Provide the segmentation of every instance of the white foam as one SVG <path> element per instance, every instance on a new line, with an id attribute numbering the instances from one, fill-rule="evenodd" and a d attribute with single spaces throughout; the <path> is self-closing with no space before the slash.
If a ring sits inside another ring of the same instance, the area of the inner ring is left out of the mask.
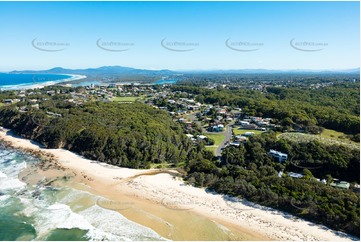
<path id="1" fill-rule="evenodd" d="M 20 181 L 19 179 L 10 178 L 8 179 L 2 179 L 0 182 L 0 191 L 6 191 L 10 190 L 19 189 L 25 187 L 26 185 L 25 183 Z"/>
<path id="2" fill-rule="evenodd" d="M 0 207 L 1 207 L 5 205 L 7 201 L 6 200 L 12 196 L 8 195 L 2 195 L 4 196 L 0 196 Z"/>
<path id="3" fill-rule="evenodd" d="M 95 205 L 79 213 L 85 218 L 97 229 L 106 233 L 111 234 L 115 236 L 120 240 L 165 240 L 165 239 L 149 228 L 131 221 L 127 219 L 123 216 L 117 212 L 101 208 L 101 207 Z M 89 231 L 88 236 L 94 239 L 94 231 Z"/>
<path id="4" fill-rule="evenodd" d="M 69 229 L 76 228 L 84 230 L 88 230 L 93 229 L 93 226 L 85 220 L 82 216 L 71 211 L 70 207 L 64 204 L 58 203 L 51 205 L 44 209 L 40 210 L 36 213 L 32 215 L 35 216 L 35 227 L 37 231 L 39 239 L 45 239 L 44 237 L 52 230 L 57 228 L 62 229 Z"/>
<path id="5" fill-rule="evenodd" d="M 21 197 L 19 197 L 21 201 L 24 206 L 24 209 L 17 213 L 23 216 L 30 217 L 37 213 L 39 210 L 40 205 L 41 207 L 41 203 L 38 203 L 37 206 L 34 206 L 33 201 L 29 199 Z"/>
<path id="6" fill-rule="evenodd" d="M 97 196 L 94 195 L 86 191 L 71 189 L 67 191 L 66 195 L 61 197 L 58 201 L 60 203 L 62 203 L 67 204 L 72 203 L 75 201 L 80 200 L 85 197 L 88 197 L 93 199 L 95 204 Z"/>
<path id="7" fill-rule="evenodd" d="M 10 163 L 5 166 L 2 166 L 1 168 L 1 172 L 9 177 L 13 178 L 17 178 L 19 173 L 27 167 L 27 165 L 25 161 L 20 163 L 15 162 L 17 161 L 12 160 Z"/>
<path id="8" fill-rule="evenodd" d="M 0 171 L 0 179 L 3 178 L 7 178 L 8 176 Z"/>

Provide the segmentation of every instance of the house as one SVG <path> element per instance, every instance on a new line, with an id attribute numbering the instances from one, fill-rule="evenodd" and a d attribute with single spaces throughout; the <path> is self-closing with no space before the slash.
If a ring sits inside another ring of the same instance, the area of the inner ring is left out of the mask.
<path id="1" fill-rule="evenodd" d="M 247 138 L 246 137 L 241 135 L 237 135 L 236 137 L 235 135 L 235 141 L 240 142 L 246 143 L 247 142 Z"/>
<path id="2" fill-rule="evenodd" d="M 231 113 L 234 118 L 239 118 L 241 115 L 241 110 L 231 110 Z"/>
<path id="3" fill-rule="evenodd" d="M 291 172 L 289 172 L 288 175 L 293 178 L 301 178 L 304 176 L 302 174 Z"/>
<path id="4" fill-rule="evenodd" d="M 258 121 L 255 123 L 259 126 L 268 126 L 269 124 L 269 122 L 265 121 Z"/>
<path id="5" fill-rule="evenodd" d="M 53 116 L 60 117 L 62 117 L 62 115 L 60 114 L 47 111 L 46 114 Z"/>
<path id="6" fill-rule="evenodd" d="M 237 141 L 233 141 L 235 142 L 231 142 L 230 145 L 232 146 L 239 147 L 241 143 Z"/>
<path id="7" fill-rule="evenodd" d="M 246 121 L 240 121 L 237 123 L 243 126 L 246 125 L 250 125 L 250 123 Z"/>
<path id="8" fill-rule="evenodd" d="M 47 94 L 50 96 L 54 96 L 56 94 L 54 90 L 50 90 L 52 91 L 47 91 Z"/>
<path id="9" fill-rule="evenodd" d="M 184 118 L 180 118 L 179 117 L 178 122 L 183 123 L 185 123 L 187 120 Z"/>
<path id="10" fill-rule="evenodd" d="M 31 105 L 31 107 L 35 109 L 39 109 L 39 104 L 35 104 Z"/>
<path id="11" fill-rule="evenodd" d="M 218 125 L 210 126 L 208 129 L 209 132 L 223 132 L 224 130 L 224 125 L 220 124 Z"/>
<path id="12" fill-rule="evenodd" d="M 338 182 L 332 182 L 330 185 L 334 187 L 345 189 L 349 189 L 350 187 L 350 183 L 349 183 L 345 181 L 342 181 Z"/>
<path id="13" fill-rule="evenodd" d="M 199 135 L 196 137 L 202 140 L 207 139 L 207 136 L 201 135 Z"/>
<path id="14" fill-rule="evenodd" d="M 225 114 L 227 111 L 224 109 L 217 109 L 217 114 Z"/>
<path id="15" fill-rule="evenodd" d="M 271 149 L 269 152 L 270 155 L 277 159 L 278 159 L 279 162 L 282 162 L 287 160 L 288 156 L 287 154 L 274 150 Z"/>
<path id="16" fill-rule="evenodd" d="M 247 125 L 242 125 L 242 129 L 245 129 L 254 130 L 258 128 L 258 126 L 254 124 L 251 124 Z"/>
<path id="17" fill-rule="evenodd" d="M 242 135 L 246 137 L 254 136 L 256 134 L 253 132 L 246 132 Z"/>

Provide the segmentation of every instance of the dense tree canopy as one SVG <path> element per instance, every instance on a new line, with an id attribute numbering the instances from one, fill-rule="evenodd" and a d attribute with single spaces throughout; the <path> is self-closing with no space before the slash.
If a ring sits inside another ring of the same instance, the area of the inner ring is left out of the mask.
<path id="1" fill-rule="evenodd" d="M 77 152 L 86 157 L 121 166 L 137 168 L 148 167 L 150 163 L 158 163 L 167 162 L 175 164 L 186 160 L 188 154 L 193 148 L 192 142 L 186 138 L 180 125 L 172 121 L 171 117 L 164 111 L 157 110 L 140 103 L 127 104 L 109 103 L 87 103 L 81 107 L 51 100 L 43 103 L 40 110 L 34 110 L 24 113 L 17 110 L 13 107 L 7 107 L 0 110 L 0 124 L 10 128 L 27 138 L 33 139 L 40 142 L 49 148 L 65 148 Z M 49 111 L 53 114 L 61 115 L 61 117 L 49 115 Z"/>
<path id="2" fill-rule="evenodd" d="M 325 179 L 329 183 L 335 178 L 351 182 L 358 182 L 360 178 L 360 161 L 359 150 L 352 150 L 343 146 L 328 146 L 314 142 L 297 143 L 282 139 L 277 140 L 274 132 L 253 137 L 244 145 L 239 147 L 229 146 L 223 151 L 221 162 L 216 159 L 211 161 L 207 159 L 190 161 L 187 165 L 188 174 L 187 178 L 189 183 L 199 186 L 211 188 L 218 192 L 250 200 L 263 205 L 273 207 L 326 225 L 332 228 L 350 233 L 359 236 L 359 194 L 351 190 L 342 190 L 322 183 L 314 178 Z M 288 153 L 290 157 L 288 161 L 280 163 L 268 154 L 269 149 L 275 149 Z M 295 172 L 303 174 L 303 178 L 297 179 L 289 177 L 287 172 Z M 279 171 L 283 171 L 283 175 L 279 175 Z"/>
<path id="3" fill-rule="evenodd" d="M 198 101 L 212 104 L 241 107 L 246 114 L 253 116 L 260 116 L 274 118 L 278 120 L 281 124 L 286 126 L 311 127 L 315 125 L 355 135 L 359 138 L 359 134 L 360 130 L 359 125 L 360 121 L 359 116 L 360 103 L 359 84 L 349 83 L 347 84 L 335 84 L 331 86 L 318 89 L 282 87 L 268 87 L 264 91 L 245 89 L 240 88 L 236 89 L 226 89 L 218 87 L 217 89 L 208 89 L 197 86 L 182 85 L 173 87 L 174 90 L 183 91 L 195 94 Z"/>

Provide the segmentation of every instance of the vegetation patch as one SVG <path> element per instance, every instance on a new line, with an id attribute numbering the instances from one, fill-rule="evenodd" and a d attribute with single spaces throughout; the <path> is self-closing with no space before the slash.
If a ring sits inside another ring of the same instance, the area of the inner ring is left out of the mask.
<path id="1" fill-rule="evenodd" d="M 149 168 L 151 164 L 169 163 L 176 164 L 192 157 L 190 153 L 193 148 L 192 142 L 184 136 L 181 126 L 173 121 L 167 113 L 137 102 L 124 105 L 120 105 L 116 103 L 90 102 L 80 106 L 74 106 L 57 101 L 42 103 L 39 110 L 34 110 L 27 112 L 20 112 L 13 106 L 3 107 L 0 111 L 0 125 L 10 128 L 24 137 L 40 142 L 49 148 L 64 148 L 78 153 L 88 158 L 119 166 L 137 168 Z M 59 115 L 52 117 L 48 116 L 49 112 Z"/>
<path id="2" fill-rule="evenodd" d="M 305 142 L 316 141 L 326 145 L 341 145 L 346 146 L 352 149 L 358 149 L 360 148 L 359 143 L 354 142 L 350 140 L 347 141 L 342 139 L 336 139 L 333 137 L 328 136 L 330 135 L 318 135 L 299 133 L 290 133 L 286 132 L 288 133 L 283 133 L 278 136 L 279 139 L 285 139 L 290 140 L 296 142 Z"/>
<path id="3" fill-rule="evenodd" d="M 240 129 L 239 127 L 235 127 L 234 129 L 233 127 L 233 134 L 236 135 L 242 135 L 246 133 L 247 132 L 252 132 L 255 134 L 253 135 L 258 135 L 263 133 L 265 132 L 260 130 L 256 130 Z"/>
<path id="4" fill-rule="evenodd" d="M 141 99 L 141 97 L 130 96 L 126 96 L 124 97 L 113 97 L 111 100 L 114 102 L 134 102 L 139 99 Z"/>
<path id="5" fill-rule="evenodd" d="M 225 139 L 225 135 L 223 134 L 206 134 L 204 135 L 213 140 L 214 140 L 215 144 L 214 142 L 214 146 L 218 147 L 223 141 Z"/>
<path id="6" fill-rule="evenodd" d="M 215 152 L 218 146 L 205 146 L 205 149 L 209 151 L 211 151 L 215 156 Z"/>

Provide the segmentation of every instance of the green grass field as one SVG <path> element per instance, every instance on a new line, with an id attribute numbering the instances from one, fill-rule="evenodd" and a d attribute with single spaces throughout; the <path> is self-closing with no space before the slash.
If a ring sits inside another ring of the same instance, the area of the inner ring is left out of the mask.
<path id="1" fill-rule="evenodd" d="M 208 150 L 212 152 L 214 155 L 215 153 L 215 152 L 218 146 L 205 146 L 206 150 Z"/>
<path id="2" fill-rule="evenodd" d="M 349 142 L 355 142 L 351 140 L 347 137 L 345 133 L 336 131 L 335 130 L 325 129 L 324 129 L 322 133 L 318 136 L 320 136 L 324 138 L 328 138 L 340 141 Z"/>
<path id="3" fill-rule="evenodd" d="M 313 140 L 317 140 L 317 141 L 327 145 L 335 145 L 333 144 L 340 145 L 344 145 L 349 147 L 353 149 L 358 149 L 360 148 L 359 143 L 354 142 L 348 139 L 338 139 L 329 135 L 334 135 L 336 131 L 332 132 L 326 131 L 326 133 L 322 135 L 318 135 L 299 133 L 283 133 L 278 136 L 279 140 L 281 138 L 288 139 L 295 142 L 308 142 Z M 339 133 L 341 132 L 336 132 Z"/>
<path id="4" fill-rule="evenodd" d="M 0 107 L 5 106 L 7 104 L 1 103 L 0 102 Z"/>
<path id="5" fill-rule="evenodd" d="M 141 99 L 141 97 L 130 96 L 128 97 L 116 97 L 112 98 L 112 101 L 117 102 L 134 102 L 138 99 Z"/>
<path id="6" fill-rule="evenodd" d="M 254 132 L 255 135 L 258 135 L 264 132 L 260 130 L 254 130 L 240 129 L 237 127 L 232 129 L 234 130 L 233 131 L 234 135 L 241 135 L 247 132 Z"/>
<path id="7" fill-rule="evenodd" d="M 209 138 L 214 140 L 215 142 L 214 146 L 219 146 L 224 139 L 225 139 L 225 135 L 223 134 L 205 134 L 205 136 L 207 136 Z"/>

